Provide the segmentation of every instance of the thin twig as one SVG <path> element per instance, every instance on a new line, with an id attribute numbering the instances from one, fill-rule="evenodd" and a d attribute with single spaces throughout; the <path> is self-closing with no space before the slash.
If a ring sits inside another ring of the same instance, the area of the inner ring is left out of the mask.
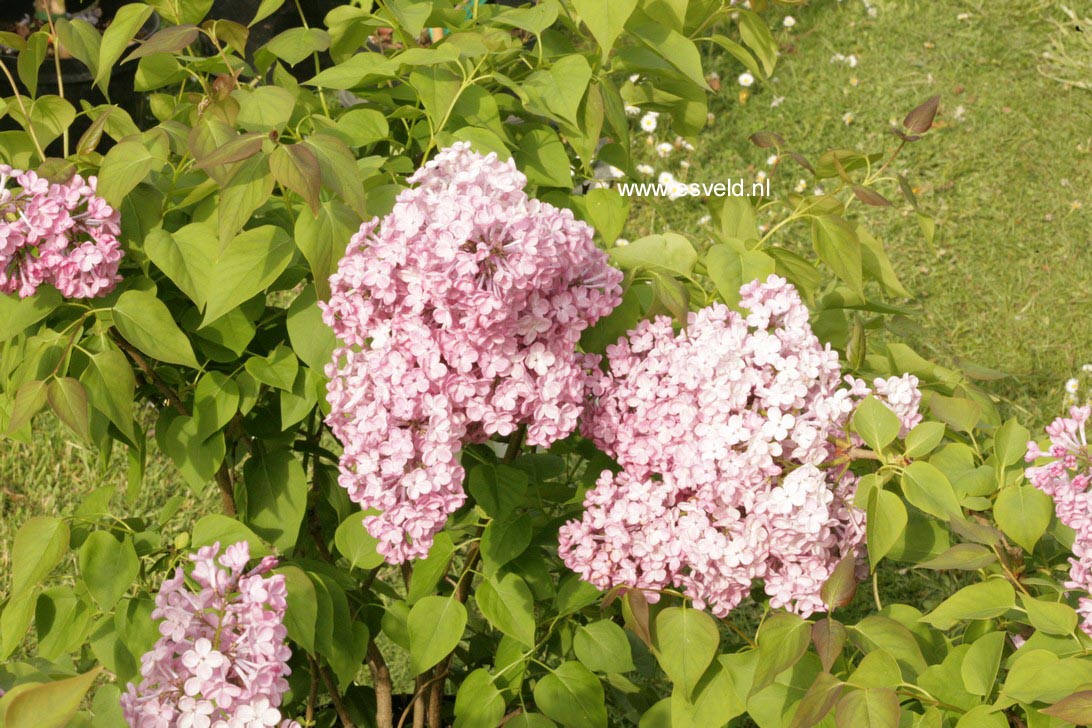
<path id="1" fill-rule="evenodd" d="M 310 689 L 306 708 L 305 717 L 306 724 L 310 726 L 314 724 L 314 710 L 318 695 L 319 681 L 319 677 L 316 662 L 312 656 L 307 654 L 311 675 Z"/>
<path id="2" fill-rule="evenodd" d="M 316 662 L 319 673 L 322 678 L 343 727 L 346 728 L 355 728 L 355 725 L 349 715 L 335 683 L 326 668 Z"/>

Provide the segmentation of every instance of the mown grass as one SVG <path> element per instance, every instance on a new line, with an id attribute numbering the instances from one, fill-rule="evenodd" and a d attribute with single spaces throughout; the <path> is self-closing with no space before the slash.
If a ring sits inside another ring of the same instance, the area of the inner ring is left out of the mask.
<path id="1" fill-rule="evenodd" d="M 826 149 L 893 150 L 898 141 L 887 130 L 913 107 L 936 93 L 943 97 L 936 127 L 925 139 L 905 149 L 893 167 L 908 174 L 922 205 L 938 220 L 936 241 L 930 248 L 909 210 L 868 210 L 869 227 L 886 244 L 899 274 L 921 304 L 909 342 L 925 355 L 947 365 L 967 360 L 1011 375 L 984 385 L 1005 400 L 1010 411 L 1037 426 L 1061 410 L 1064 382 L 1092 358 L 1092 317 L 1085 316 L 1092 282 L 1092 93 L 1045 77 L 1039 69 L 1051 70 L 1042 53 L 1068 49 L 1070 79 L 1092 67 L 1092 48 L 1056 4 L 1037 0 L 963 0 L 956 2 L 874 2 L 874 18 L 860 0 L 824 1 L 790 9 L 797 22 L 791 30 L 776 28 L 783 55 L 769 85 L 755 84 L 745 104 L 739 101 L 739 63 L 721 54 L 710 56 L 708 66 L 721 74 L 723 87 L 712 107 L 715 119 L 692 153 L 688 181 L 752 180 L 770 153 L 747 142 L 750 134 L 763 129 L 780 132 L 792 147 L 813 160 Z M 697 201 L 660 204 L 656 222 L 700 238 Z M 777 169 L 784 187 L 811 177 L 790 162 Z M 808 227 L 786 227 L 781 241 L 807 241 Z M 857 56 L 857 67 L 831 60 L 834 54 Z M 634 201 L 636 218 L 651 203 Z M 897 188 L 882 193 L 901 202 Z"/>

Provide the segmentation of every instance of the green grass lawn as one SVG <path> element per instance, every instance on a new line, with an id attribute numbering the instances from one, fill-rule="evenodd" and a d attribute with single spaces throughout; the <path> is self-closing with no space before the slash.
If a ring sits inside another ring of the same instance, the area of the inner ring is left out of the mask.
<path id="1" fill-rule="evenodd" d="M 1074 29 L 1054 3 L 1031 0 L 986 0 L 951 2 L 874 1 L 874 18 L 860 0 L 823 0 L 790 10 L 797 21 L 793 29 L 775 28 L 784 53 L 769 85 L 756 84 L 746 104 L 738 101 L 740 64 L 722 55 L 709 59 L 708 66 L 720 72 L 723 88 L 712 108 L 716 118 L 695 147 L 688 181 L 749 180 L 766 167 L 768 152 L 749 143 L 748 135 L 764 129 L 780 132 L 793 148 L 813 160 L 826 149 L 893 150 L 897 141 L 887 130 L 908 111 L 935 93 L 943 96 L 937 126 L 925 139 L 906 148 L 893 167 L 907 172 L 923 206 L 938 222 L 934 250 L 925 242 L 914 216 L 899 211 L 868 209 L 869 228 L 886 244 L 901 278 L 918 298 L 922 312 L 910 344 L 941 363 L 968 361 L 1011 374 L 1011 378 L 985 385 L 1011 403 L 1013 411 L 1035 427 L 1052 418 L 1062 407 L 1064 382 L 1092 358 L 1092 318 L 1083 316 L 1092 292 L 1092 92 L 1050 80 L 1040 73 L 1044 50 L 1068 49 L 1070 78 L 1082 75 L 1092 85 L 1092 43 Z M 663 206 L 668 223 L 684 234 L 699 238 L 696 200 Z M 789 187 L 810 176 L 790 162 L 777 171 Z M 807 223 L 787 228 L 780 240 L 809 240 Z M 837 54 L 857 57 L 857 67 L 831 59 Z M 890 199 L 902 201 L 897 190 L 882 190 Z"/>

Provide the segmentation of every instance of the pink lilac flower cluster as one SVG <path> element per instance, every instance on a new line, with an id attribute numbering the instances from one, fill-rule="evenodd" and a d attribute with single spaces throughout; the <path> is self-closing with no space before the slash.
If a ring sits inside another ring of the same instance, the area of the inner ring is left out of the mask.
<path id="1" fill-rule="evenodd" d="M 560 554 L 570 568 L 601 589 L 624 585 L 657 591 L 673 585 L 684 590 L 697 605 L 723 617 L 748 595 L 755 580 L 762 580 L 771 604 L 807 615 L 824 608 L 818 592 L 841 558 L 857 554 L 864 537 L 863 513 L 851 505 L 857 480 L 845 467 L 833 468 L 837 440 L 846 441 L 845 422 L 858 401 L 871 392 L 863 381 L 850 379 L 844 388 L 837 353 L 819 342 L 808 324 L 808 313 L 794 288 L 780 277 L 743 285 L 741 306 L 750 311 L 746 317 L 718 304 L 690 314 L 686 329 L 676 334 L 666 316 L 644 322 L 607 350 L 610 372 L 592 375 L 591 393 L 595 400 L 581 430 L 624 468 L 620 474 L 605 471 L 586 496 L 583 518 L 561 527 Z M 875 381 L 876 395 L 898 413 L 907 429 L 918 421 L 916 379 L 905 377 Z"/>
<path id="2" fill-rule="evenodd" d="M 1054 500 L 1056 515 L 1061 522 L 1075 531 L 1069 578 L 1065 587 L 1086 593 L 1078 601 L 1078 613 L 1083 617 L 1082 628 L 1087 634 L 1092 635 L 1092 597 L 1086 595 L 1092 592 L 1092 494 L 1088 489 L 1092 476 L 1092 456 L 1086 435 L 1086 423 L 1092 414 L 1092 407 L 1086 406 L 1070 408 L 1069 417 L 1059 417 L 1045 429 L 1051 443 L 1045 451 L 1034 440 L 1028 443 L 1025 459 L 1030 462 L 1049 457 L 1049 462 L 1027 468 L 1026 474 L 1034 486 L 1047 494 Z"/>
<path id="3" fill-rule="evenodd" d="M 526 179 L 511 162 L 477 154 L 461 142 L 441 152 L 409 179 L 415 186 L 401 193 L 391 214 L 363 224 L 331 279 L 332 298 L 323 307 L 324 319 L 343 344 L 327 367 L 330 427 L 344 446 L 339 482 L 361 506 L 382 512 L 364 520 L 368 531 L 380 541 L 378 549 L 392 564 L 427 555 L 434 534 L 465 500 L 458 457 L 461 445 L 508 435 L 524 424 L 527 444 L 545 446 L 572 433 L 585 406 L 585 371 L 599 362 L 575 351 L 581 332 L 619 304 L 621 275 L 593 243 L 593 230 L 566 211 L 526 196 Z"/>
<path id="4" fill-rule="evenodd" d="M 162 585 L 151 617 L 158 620 L 161 637 L 142 660 L 140 685 L 129 684 L 121 700 L 125 720 L 134 728 L 300 728 L 295 721 L 283 719 L 279 708 L 288 684 L 290 649 L 285 643 L 287 631 L 283 623 L 288 593 L 283 575 L 265 575 L 277 562 L 269 556 L 247 572 L 250 552 L 246 541 L 227 547 L 221 556 L 219 543 L 202 548 L 191 558 L 194 563 L 190 576 L 200 589 L 196 592 L 187 587 L 185 571 L 180 567 Z"/>
<path id="5" fill-rule="evenodd" d="M 41 284 L 51 284 L 68 298 L 93 298 L 108 294 L 120 279 L 118 268 L 123 252 L 117 238 L 120 232 L 119 213 L 95 193 L 96 177 L 85 179 L 77 174 L 65 183 L 51 182 L 32 171 L 22 171 L 0 164 L 0 293 L 17 293 L 23 298 L 33 295 Z"/>

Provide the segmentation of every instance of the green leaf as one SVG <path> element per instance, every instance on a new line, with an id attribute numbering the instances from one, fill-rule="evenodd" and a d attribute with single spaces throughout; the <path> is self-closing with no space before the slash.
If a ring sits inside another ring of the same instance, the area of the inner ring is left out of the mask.
<path id="1" fill-rule="evenodd" d="M 787 612 L 779 612 L 771 615 L 762 623 L 757 636 L 758 651 L 759 655 L 755 669 L 753 683 L 749 694 L 753 695 L 773 684 L 777 676 L 797 663 L 807 650 L 811 635 L 810 625 L 798 616 Z"/>
<path id="2" fill-rule="evenodd" d="M 937 570 L 966 570 L 971 571 L 980 569 L 997 562 L 997 556 L 992 550 L 978 544 L 968 543 L 961 543 L 953 546 L 943 553 L 918 565 L 918 568 L 923 568 Z"/>
<path id="3" fill-rule="evenodd" d="M 211 269 L 209 277 L 203 284 L 198 282 L 206 302 L 203 325 L 209 324 L 243 303 L 272 284 L 293 259 L 294 246 L 291 237 L 281 228 L 269 224 L 245 231 L 236 237 L 227 245 L 216 251 L 208 262 Z"/>
<path id="4" fill-rule="evenodd" d="M 37 598 L 34 617 L 38 642 L 37 647 L 37 655 L 45 659 L 54 661 L 67 653 L 78 650 L 86 640 L 90 625 L 91 609 L 84 601 L 77 597 L 75 591 L 69 587 L 57 587 L 46 591 Z"/>
<path id="5" fill-rule="evenodd" d="M 447 122 L 451 111 L 462 90 L 462 80 L 458 74 L 445 66 L 417 68 L 410 73 L 409 80 L 410 84 L 417 93 L 426 114 L 431 124 L 433 134 L 439 133 Z"/>
<path id="6" fill-rule="evenodd" d="M 53 286 L 42 285 L 34 296 L 23 299 L 14 294 L 0 295 L 0 342 L 6 342 L 32 325 L 46 317 L 62 303 L 62 296 Z"/>
<path id="7" fill-rule="evenodd" d="M 219 204 L 216 211 L 217 231 L 221 248 L 229 243 L 250 220 L 256 211 L 268 202 L 274 188 L 275 180 L 270 168 L 270 157 L 260 154 L 246 159 L 237 165 L 223 185 Z M 219 248 L 210 247 L 206 256 L 209 261 L 216 258 Z M 210 290 L 206 287 L 202 287 L 202 294 L 207 297 Z M 199 276 L 197 282 L 202 283 Z"/>
<path id="8" fill-rule="evenodd" d="M 1035 629 L 1047 634 L 1065 636 L 1071 636 L 1078 623 L 1078 615 L 1068 604 L 1052 601 L 1041 600 L 1021 594 L 1020 601 L 1027 612 L 1028 620 Z"/>
<path id="9" fill-rule="evenodd" d="M 86 393 L 82 385 L 76 379 L 69 377 L 50 380 L 47 390 L 47 400 L 53 410 L 61 421 L 80 437 L 86 441 L 90 441 L 89 410 Z"/>
<path id="10" fill-rule="evenodd" d="M 902 683 L 903 679 L 900 667 L 892 655 L 881 649 L 870 651 L 859 663 L 856 668 L 847 680 L 850 685 L 862 688 L 870 688 L 897 687 Z"/>
<path id="11" fill-rule="evenodd" d="M 970 585 L 961 589 L 943 602 L 934 610 L 918 620 L 942 630 L 949 630 L 962 620 L 987 619 L 1000 616 L 1015 606 L 1015 593 L 1010 583 L 1000 579 L 992 579 L 985 582 Z"/>
<path id="12" fill-rule="evenodd" d="M 1001 692 L 1002 696 L 1024 703 L 1041 702 L 1053 703 L 1062 699 L 1092 681 L 1092 662 L 1085 658 L 1073 657 L 1059 659 L 1057 655 L 1042 649 L 1020 649 L 1017 653 L 1007 675 Z"/>
<path id="13" fill-rule="evenodd" d="M 506 25 L 519 28 L 534 34 L 539 35 L 555 23 L 558 15 L 558 7 L 551 3 L 542 3 L 529 8 L 515 8 L 499 13 L 491 19 L 493 23 Z"/>
<path id="14" fill-rule="evenodd" d="M 161 361 L 195 368 L 199 366 L 189 341 L 175 323 L 167 306 L 154 295 L 145 291 L 130 289 L 121 294 L 113 310 L 114 323 L 121 334 L 128 342 L 144 353 Z"/>
<path id="15" fill-rule="evenodd" d="M 390 133 L 388 120 L 383 113 L 375 109 L 354 108 L 347 111 L 337 118 L 336 127 L 340 137 L 351 147 L 363 147 L 387 139 Z"/>
<path id="16" fill-rule="evenodd" d="M 170 26 L 160 30 L 146 40 L 142 41 L 137 48 L 128 55 L 123 64 L 155 53 L 176 53 L 183 50 L 196 41 L 201 32 L 194 24 L 184 24 L 182 25 Z"/>
<path id="17" fill-rule="evenodd" d="M 939 445 L 945 434 L 945 424 L 931 421 L 925 421 L 920 423 L 910 431 L 905 439 L 905 453 L 908 457 L 917 458 L 927 455 Z"/>
<path id="18" fill-rule="evenodd" d="M 466 607 L 452 597 L 428 596 L 419 600 L 411 609 L 407 621 L 407 627 L 410 644 L 410 662 L 411 670 L 414 675 L 419 675 L 438 663 L 454 650 L 461 640 L 467 621 Z"/>
<path id="19" fill-rule="evenodd" d="M 902 500 L 895 494 L 877 487 L 868 494 L 866 532 L 867 545 L 871 566 L 873 570 L 883 557 L 887 555 L 898 542 L 906 527 L 908 520 L 907 512 Z"/>
<path id="20" fill-rule="evenodd" d="M 291 28 L 277 35 L 264 45 L 260 50 L 267 52 L 293 66 L 316 53 L 328 50 L 331 42 L 330 34 L 321 28 Z M 294 104 L 294 98 L 287 105 L 290 112 Z"/>
<path id="21" fill-rule="evenodd" d="M 220 541 L 222 545 L 245 541 L 249 544 L 251 557 L 260 558 L 269 555 L 273 552 L 266 543 L 244 524 L 233 518 L 218 514 L 211 514 L 201 518 L 194 526 L 191 542 L 194 547 L 208 546 Z"/>
<path id="22" fill-rule="evenodd" d="M 623 629 L 614 622 L 604 619 L 578 627 L 574 636 L 573 643 L 575 655 L 585 667 L 595 672 L 610 673 L 626 673 L 635 669 L 631 654 L 631 647 Z"/>
<path id="23" fill-rule="evenodd" d="M 481 550 L 484 571 L 487 576 L 495 575 L 499 568 L 521 555 L 529 545 L 532 537 L 532 524 L 529 516 L 521 515 L 517 517 L 509 517 L 492 521 L 485 529 L 482 535 Z"/>
<path id="24" fill-rule="evenodd" d="M 1050 524 L 1054 509 L 1050 496 L 1030 485 L 1017 485 L 1004 488 L 999 493 L 994 506 L 994 516 L 997 524 L 1006 535 L 1028 552 L 1032 552 Z"/>
<path id="25" fill-rule="evenodd" d="M 82 19 L 57 18 L 55 22 L 55 26 L 60 45 L 74 57 L 87 66 L 93 76 L 97 74 L 99 66 L 99 58 L 101 46 L 101 37 L 97 30 L 89 23 Z"/>
<path id="26" fill-rule="evenodd" d="M 981 406 L 972 400 L 956 397 L 947 397 L 934 392 L 928 392 L 923 398 L 933 416 L 944 422 L 954 430 L 960 432 L 969 432 L 974 429 L 981 417 Z"/>
<path id="27" fill-rule="evenodd" d="M 20 593 L 14 594 L 8 599 L 0 616 L 0 660 L 5 660 L 18 648 L 23 645 L 25 636 L 32 620 L 35 616 L 35 609 L 38 596 L 36 588 L 30 588 Z"/>
<path id="28" fill-rule="evenodd" d="M 633 35 L 650 50 L 661 57 L 684 77 L 702 90 L 711 91 L 704 77 L 700 52 L 692 40 L 668 26 L 639 13 L 635 18 L 641 18 L 638 22 L 630 23 L 629 28 Z"/>
<path id="29" fill-rule="evenodd" d="M 744 47 L 735 41 L 723 35 L 717 34 L 713 34 L 709 39 L 720 46 L 739 61 L 749 71 L 757 78 L 762 78 L 765 76 L 758 62 L 752 54 Z"/>
<path id="30" fill-rule="evenodd" d="M 692 244 L 684 236 L 674 233 L 649 235 L 632 242 L 628 246 L 611 248 L 608 253 L 612 261 L 623 270 L 646 269 L 657 269 L 688 276 L 698 261 L 698 256 Z"/>
<path id="31" fill-rule="evenodd" d="M 607 728 L 607 718 L 603 689 L 598 679 L 585 667 L 577 662 L 569 661 L 563 663 L 546 675 L 536 684 L 533 692 L 536 705 L 547 716 L 567 728 Z"/>
<path id="32" fill-rule="evenodd" d="M 705 263 L 709 277 L 712 279 L 722 300 L 730 306 L 736 307 L 740 300 L 740 288 L 746 283 L 756 280 L 765 280 L 775 271 L 776 261 L 764 252 L 758 251 L 738 250 L 728 245 L 718 244 L 710 247 L 705 257 Z"/>
<path id="33" fill-rule="evenodd" d="M 528 647 L 534 647 L 535 623 L 532 594 L 523 579 L 514 573 L 509 573 L 498 579 L 494 577 L 482 581 L 475 594 L 475 598 L 482 615 L 497 629 Z"/>
<path id="34" fill-rule="evenodd" d="M 852 428 L 865 442 L 872 449 L 877 452 L 881 452 L 898 436 L 901 426 L 898 418 L 892 410 L 873 396 L 869 396 L 860 403 L 852 415 L 851 422 Z"/>
<path id="35" fill-rule="evenodd" d="M 381 565 L 384 561 L 383 556 L 376 551 L 378 540 L 371 536 L 366 529 L 363 522 L 368 516 L 376 515 L 377 511 L 363 511 L 350 514 L 339 526 L 335 533 L 334 543 L 339 553 L 349 561 L 350 568 L 371 569 Z"/>
<path id="36" fill-rule="evenodd" d="M 89 689 L 104 668 L 98 667 L 83 674 L 67 679 L 33 685 L 22 690 L 8 702 L 3 714 L 3 725 L 10 728 L 63 728 L 69 725 Z"/>
<path id="37" fill-rule="evenodd" d="M 954 490 L 948 478 L 936 467 L 924 461 L 915 461 L 904 470 L 901 480 L 902 489 L 906 500 L 924 512 L 946 521 L 952 519 L 962 519 L 962 511 Z"/>
<path id="38" fill-rule="evenodd" d="M 772 74 L 776 64 L 777 52 L 777 43 L 773 37 L 767 25 L 760 16 L 750 10 L 741 10 L 739 18 L 739 27 L 741 38 L 746 45 L 751 49 L 762 63 L 766 75 Z"/>
<path id="39" fill-rule="evenodd" d="M 211 371 L 201 377 L 194 392 L 193 416 L 195 420 L 198 434 L 203 439 L 224 428 L 231 420 L 238 410 L 240 394 L 238 385 L 224 373 Z"/>
<path id="40" fill-rule="evenodd" d="M 179 416 L 171 410 L 163 410 L 156 425 L 156 441 L 162 451 L 168 455 L 178 468 L 183 477 L 196 494 L 202 494 L 204 485 L 209 482 L 224 459 L 226 452 L 226 444 L 221 432 L 205 438 L 198 430 L 197 422 L 191 416 Z"/>
<path id="41" fill-rule="evenodd" d="M 80 575 L 90 594 L 101 610 L 109 612 L 126 592 L 136 579 L 140 568 L 140 561 L 131 540 L 127 537 L 120 541 L 107 531 L 101 531 L 91 533 L 80 548 L 79 557 Z"/>
<path id="42" fill-rule="evenodd" d="M 572 177 L 569 158 L 566 149 L 556 131 L 548 127 L 540 126 L 528 129 L 520 139 L 518 148 L 515 153 L 518 168 L 526 174 L 530 183 L 548 187 L 568 188 L 572 186 Z"/>
<path id="43" fill-rule="evenodd" d="M 908 675 L 915 675 L 926 669 L 927 665 L 914 634 L 904 625 L 892 618 L 879 615 L 873 615 L 865 618 L 851 628 L 862 647 L 866 651 L 881 649 L 893 656 Z"/>
<path id="44" fill-rule="evenodd" d="M 437 534 L 426 558 L 415 562 L 406 599 L 410 605 L 431 594 L 446 574 L 455 550 L 454 543 L 448 534 L 442 532 Z"/>
<path id="45" fill-rule="evenodd" d="M 1022 461 L 1027 449 L 1027 443 L 1031 439 L 1029 430 L 1021 425 L 1013 417 L 1003 424 L 994 434 L 994 454 L 1001 466 L 1006 467 Z"/>
<path id="46" fill-rule="evenodd" d="M 284 621 L 289 637 L 310 653 L 314 653 L 315 649 L 316 632 L 318 625 L 318 597 L 314 583 L 304 571 L 295 565 L 286 565 L 276 569 L 274 573 L 281 574 L 285 577 L 287 592 L 287 608 Z"/>
<path id="47" fill-rule="evenodd" d="M 891 688 L 868 688 L 846 692 L 835 707 L 837 728 L 898 728 L 901 714 L 898 695 Z"/>
<path id="48" fill-rule="evenodd" d="M 127 358 L 119 350 L 112 348 L 89 357 L 89 363 L 81 376 L 81 380 L 92 405 L 107 416 L 120 432 L 132 441 L 134 437 L 133 420 L 133 406 L 136 383 L 132 368 Z"/>
<path id="49" fill-rule="evenodd" d="M 328 300 L 330 296 L 329 277 L 334 273 L 351 237 L 357 232 L 360 226 L 360 217 L 339 200 L 326 200 L 321 203 L 318 217 L 302 211 L 296 219 L 294 230 L 295 243 L 306 259 L 311 270 L 320 300 Z"/>
<path id="50" fill-rule="evenodd" d="M 591 69 L 586 59 L 582 55 L 573 54 L 563 56 L 548 69 L 535 71 L 523 83 L 521 88 L 528 96 L 527 108 L 530 112 L 566 123 L 576 128 L 578 124 L 577 114 L 592 74 Z"/>
<path id="51" fill-rule="evenodd" d="M 628 199 L 621 196 L 616 190 L 608 188 L 597 188 L 588 191 L 585 197 L 586 203 L 585 207 L 588 220 L 600 235 L 605 243 L 612 244 L 621 235 L 629 212 L 630 204 Z"/>
<path id="52" fill-rule="evenodd" d="M 836 276 L 845 282 L 856 292 L 863 295 L 863 279 L 861 245 L 853 227 L 843 218 L 832 215 L 820 215 L 813 220 L 812 231 L 813 245 L 820 259 L 832 269 Z"/>
<path id="53" fill-rule="evenodd" d="M 386 6 L 393 18 L 397 22 L 399 27 L 412 36 L 418 36 L 422 31 L 425 24 L 432 12 L 432 3 L 418 0 L 388 0 Z"/>
<path id="54" fill-rule="evenodd" d="M 456 694 L 454 710 L 456 719 L 454 724 L 456 728 L 475 728 L 479 726 L 491 726 L 500 725 L 504 715 L 506 702 L 502 693 L 494 684 L 494 679 L 487 669 L 478 668 L 466 676 L 459 686 Z M 506 725 L 512 722 L 507 720 Z"/>
<path id="55" fill-rule="evenodd" d="M 607 58 L 614 44 L 637 5 L 637 0 L 613 0 L 607 3 L 600 0 L 574 0 L 573 5 L 581 19 L 596 40 L 603 58 Z"/>
<path id="56" fill-rule="evenodd" d="M 67 523 L 61 519 L 48 517 L 34 517 L 25 522 L 15 536 L 11 552 L 12 573 L 11 596 L 15 597 L 36 586 L 50 573 L 63 558 L 68 549 L 70 532 Z"/>
<path id="57" fill-rule="evenodd" d="M 248 25 L 248 27 L 252 27 L 256 24 L 275 13 L 284 4 L 285 0 L 261 0 L 254 17 Z"/>
<path id="58" fill-rule="evenodd" d="M 267 451 L 260 447 L 251 459 L 246 462 L 243 471 L 246 500 L 246 523 L 260 536 L 282 551 L 290 548 L 295 544 L 307 505 L 307 480 L 302 467 L 291 450 L 280 448 Z"/>
<path id="59" fill-rule="evenodd" d="M 9 436 L 29 423 L 35 414 L 40 411 L 47 401 L 47 382 L 35 380 L 23 384 L 18 389 L 14 398 L 6 432 Z"/>
<path id="60" fill-rule="evenodd" d="M 299 363 L 295 354 L 291 348 L 282 344 L 265 357 L 252 356 L 246 361 L 245 368 L 256 380 L 272 387 L 291 392 L 297 374 Z"/>
<path id="61" fill-rule="evenodd" d="M 39 70 L 47 54 L 48 46 L 48 40 L 46 32 L 37 32 L 30 35 L 24 42 L 24 49 L 18 54 L 17 65 L 17 72 L 20 79 L 26 87 L 31 97 L 37 96 Z"/>
<path id="62" fill-rule="evenodd" d="M 474 468 L 470 473 L 468 481 L 468 488 L 476 503 L 494 520 L 506 520 L 523 501 L 528 487 L 528 475 L 522 471 L 507 465 L 496 465 L 484 464 Z"/>
<path id="63" fill-rule="evenodd" d="M 672 607 L 663 610 L 656 616 L 653 644 L 658 661 L 670 680 L 689 698 L 698 682 L 714 658 L 720 641 L 719 633 L 713 619 L 703 611 L 691 608 Z"/>
<path id="64" fill-rule="evenodd" d="M 125 50 L 154 11 L 151 7 L 142 3 L 125 4 L 118 9 L 109 25 L 103 33 L 99 54 L 98 67 L 94 82 L 107 95 L 111 74 Z"/>
<path id="65" fill-rule="evenodd" d="M 971 646 L 964 658 L 960 668 L 962 680 L 965 688 L 970 693 L 987 698 L 992 694 L 1005 642 L 1005 632 L 992 632 L 979 637 Z"/>

